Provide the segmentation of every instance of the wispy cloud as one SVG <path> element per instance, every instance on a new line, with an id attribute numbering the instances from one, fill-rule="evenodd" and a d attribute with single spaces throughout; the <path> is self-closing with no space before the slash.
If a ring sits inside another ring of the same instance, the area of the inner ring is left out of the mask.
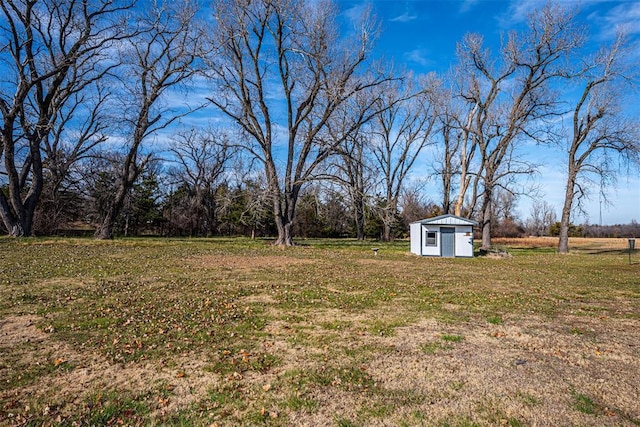
<path id="1" fill-rule="evenodd" d="M 350 22 L 358 22 L 362 17 L 366 10 L 371 7 L 370 3 L 366 2 L 362 2 L 354 5 L 342 11 L 342 15 L 346 17 Z"/>
<path id="2" fill-rule="evenodd" d="M 539 8 L 544 4 L 538 0 L 512 0 L 509 5 L 505 13 L 498 16 L 497 19 L 499 27 L 503 29 L 507 29 L 512 27 L 515 25 L 520 24 L 526 21 L 529 14 L 533 11 Z"/>
<path id="3" fill-rule="evenodd" d="M 402 14 L 397 16 L 390 19 L 391 22 L 396 22 L 403 23 L 412 21 L 417 19 L 418 17 L 416 14 L 406 11 Z"/>
<path id="4" fill-rule="evenodd" d="M 476 6 L 479 2 L 479 0 L 465 0 L 461 2 L 459 10 L 460 13 L 466 13 L 468 12 Z"/>
<path id="5" fill-rule="evenodd" d="M 594 27 L 599 29 L 598 38 L 602 40 L 611 40 L 615 38 L 618 32 L 623 32 L 629 36 L 640 35 L 640 2 L 623 2 L 612 8 L 603 14 L 596 11 L 589 16 L 589 20 L 593 23 Z"/>
<path id="6" fill-rule="evenodd" d="M 433 60 L 430 59 L 429 55 L 429 51 L 424 48 L 420 47 L 407 52 L 403 55 L 404 59 L 408 62 L 412 62 L 422 66 L 426 66 L 433 65 Z"/>

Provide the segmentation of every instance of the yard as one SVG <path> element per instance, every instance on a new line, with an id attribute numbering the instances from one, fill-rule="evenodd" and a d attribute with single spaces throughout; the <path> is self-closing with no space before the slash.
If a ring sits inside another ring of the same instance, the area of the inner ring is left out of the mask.
<path id="1" fill-rule="evenodd" d="M 408 241 L 385 244 L 347 240 L 312 240 L 284 250 L 259 240 L 235 239 L 127 239 L 104 242 L 87 239 L 0 239 L 0 425 L 135 425 L 448 426 L 539 425 L 640 426 L 640 251 L 628 258 L 626 239 L 571 240 L 571 255 L 556 255 L 554 238 L 504 241 L 512 257 L 461 259 L 423 258 L 409 254 Z"/>

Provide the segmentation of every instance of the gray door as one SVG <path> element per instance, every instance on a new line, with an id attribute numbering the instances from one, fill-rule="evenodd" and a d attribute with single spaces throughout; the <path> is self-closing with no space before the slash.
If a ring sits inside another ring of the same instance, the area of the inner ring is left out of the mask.
<path id="1" fill-rule="evenodd" d="M 440 232 L 441 230 L 441 257 L 455 257 L 455 228 L 445 227 L 441 227 Z"/>

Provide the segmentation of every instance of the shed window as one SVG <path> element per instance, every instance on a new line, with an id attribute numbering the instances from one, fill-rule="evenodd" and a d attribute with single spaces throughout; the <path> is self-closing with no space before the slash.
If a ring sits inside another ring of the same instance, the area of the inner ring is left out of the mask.
<path id="1" fill-rule="evenodd" d="M 436 232 L 432 231 L 427 231 L 426 234 L 426 246 L 436 246 Z"/>

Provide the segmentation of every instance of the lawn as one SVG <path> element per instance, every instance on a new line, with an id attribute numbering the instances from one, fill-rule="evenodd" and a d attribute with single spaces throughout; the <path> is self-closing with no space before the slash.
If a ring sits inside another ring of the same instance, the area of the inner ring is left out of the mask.
<path id="1" fill-rule="evenodd" d="M 640 425 L 640 251 L 628 258 L 626 239 L 571 241 L 572 253 L 562 257 L 553 250 L 555 240 L 534 239 L 497 242 L 509 250 L 511 257 L 462 259 L 421 258 L 410 254 L 407 240 L 389 244 L 341 240 L 300 240 L 298 247 L 281 249 L 257 239 L 127 239 L 103 242 L 86 239 L 0 239 L 0 425 L 132 425 L 415 426 Z"/>

